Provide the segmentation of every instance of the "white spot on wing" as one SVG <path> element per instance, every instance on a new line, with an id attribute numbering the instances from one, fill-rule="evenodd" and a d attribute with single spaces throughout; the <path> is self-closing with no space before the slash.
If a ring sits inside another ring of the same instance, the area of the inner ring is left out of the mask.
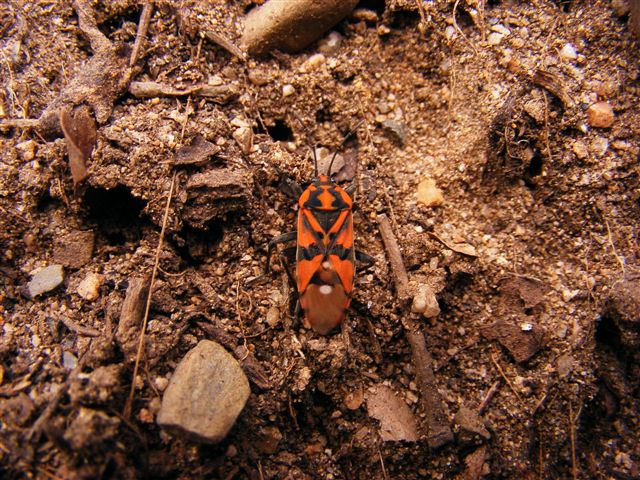
<path id="1" fill-rule="evenodd" d="M 325 261 L 322 263 L 322 267 L 326 270 L 331 270 L 332 268 L 331 263 L 329 261 Z"/>
<path id="2" fill-rule="evenodd" d="M 332 293 L 333 287 L 329 285 L 321 285 L 319 288 L 319 292 L 324 295 L 328 295 Z"/>

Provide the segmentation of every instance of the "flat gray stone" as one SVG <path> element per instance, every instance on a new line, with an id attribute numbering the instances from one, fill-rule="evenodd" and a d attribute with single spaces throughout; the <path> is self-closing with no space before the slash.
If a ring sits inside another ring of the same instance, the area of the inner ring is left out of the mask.
<path id="1" fill-rule="evenodd" d="M 210 340 L 201 340 L 198 345 L 187 353 L 177 367 L 164 394 L 157 420 L 159 426 L 174 434 L 199 442 L 216 443 L 225 438 L 245 405 L 250 393 L 249 382 L 242 369 L 234 357 L 220 345 Z"/>
<path id="2" fill-rule="evenodd" d="M 55 264 L 41 269 L 34 274 L 26 286 L 23 293 L 27 298 L 32 299 L 40 295 L 53 290 L 61 284 L 64 280 L 64 274 L 63 265 Z"/>

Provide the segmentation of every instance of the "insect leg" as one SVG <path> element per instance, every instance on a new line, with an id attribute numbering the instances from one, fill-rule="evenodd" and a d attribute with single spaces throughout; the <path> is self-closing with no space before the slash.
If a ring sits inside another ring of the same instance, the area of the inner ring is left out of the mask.
<path id="1" fill-rule="evenodd" d="M 301 314 L 301 308 L 299 299 L 299 295 L 297 289 L 297 283 L 293 274 L 291 265 L 295 263 L 296 259 L 297 247 L 295 246 L 285 248 L 280 254 L 279 257 L 282 265 L 286 273 L 290 283 L 294 289 L 296 298 L 295 309 L 293 314 L 294 318 L 298 318 Z"/>
<path id="2" fill-rule="evenodd" d="M 284 243 L 295 240 L 297 237 L 297 232 L 293 231 L 276 237 L 271 240 L 268 245 L 267 255 L 265 269 L 265 273 L 269 273 L 270 269 L 270 260 L 273 249 L 277 244 Z"/>
<path id="3" fill-rule="evenodd" d="M 371 267 L 375 264 L 375 259 L 371 256 L 365 253 L 358 250 L 356 250 L 355 253 L 356 260 L 357 260 L 363 264 L 363 269 L 367 269 Z"/>

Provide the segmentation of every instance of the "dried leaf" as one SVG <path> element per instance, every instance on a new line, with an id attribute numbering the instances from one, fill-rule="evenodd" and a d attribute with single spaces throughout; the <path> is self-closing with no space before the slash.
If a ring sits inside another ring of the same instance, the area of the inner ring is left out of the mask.
<path id="1" fill-rule="evenodd" d="M 71 112 L 63 109 L 60 113 L 60 124 L 63 131 L 68 151 L 69 163 L 74 185 L 76 185 L 87 177 L 87 163 L 90 158 L 96 143 L 97 135 L 96 122 L 88 107 L 77 107 Z"/>
<path id="2" fill-rule="evenodd" d="M 381 438 L 385 441 L 418 441 L 418 435 L 416 421 L 411 411 L 405 402 L 396 395 L 391 388 L 384 385 L 377 385 L 369 389 L 367 397 L 367 409 L 370 416 L 380 421 L 380 432 Z"/>
<path id="3" fill-rule="evenodd" d="M 454 243 L 453 241 L 438 235 L 434 233 L 430 233 L 433 237 L 442 243 L 451 250 L 468 256 L 477 257 L 478 255 L 475 247 L 467 243 Z"/>

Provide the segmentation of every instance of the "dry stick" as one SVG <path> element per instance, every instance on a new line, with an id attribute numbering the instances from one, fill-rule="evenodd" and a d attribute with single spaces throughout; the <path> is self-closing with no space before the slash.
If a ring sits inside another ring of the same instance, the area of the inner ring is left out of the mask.
<path id="1" fill-rule="evenodd" d="M 388 477 L 384 463 L 383 457 L 381 451 L 379 447 L 378 448 L 378 453 L 382 471 L 383 477 L 386 480 L 388 480 Z"/>
<path id="2" fill-rule="evenodd" d="M 60 317 L 61 322 L 70 330 L 76 332 L 78 335 L 90 337 L 96 337 L 100 336 L 100 332 L 96 329 L 89 327 L 82 326 L 77 323 L 69 318 L 62 316 L 64 317 Z"/>
<path id="3" fill-rule="evenodd" d="M 453 436 L 448 419 L 445 413 L 442 399 L 436 387 L 435 376 L 433 372 L 433 359 L 426 347 L 424 335 L 415 320 L 409 315 L 404 316 L 403 323 L 404 329 L 412 351 L 412 362 L 416 371 L 416 379 L 420 389 L 423 408 L 429 429 L 427 440 L 428 445 L 435 449 L 453 440 Z M 393 232 L 388 218 L 385 214 L 378 216 L 379 228 L 391 266 L 394 276 L 397 294 L 403 308 L 406 308 L 411 297 L 408 284 L 408 277 L 396 238 Z"/>
<path id="4" fill-rule="evenodd" d="M 146 1 L 143 7 L 132 51 L 129 63 L 129 67 L 133 67 L 138 59 L 141 47 L 147 33 L 153 9 L 153 1 Z"/>
<path id="5" fill-rule="evenodd" d="M 575 436 L 573 412 L 571 402 L 569 402 L 569 429 L 571 448 L 572 477 L 575 480 L 578 478 L 577 471 L 576 457 L 575 440 Z"/>
<path id="6" fill-rule="evenodd" d="M 244 53 L 234 44 L 229 40 L 223 36 L 211 31 L 206 31 L 204 35 L 206 39 L 218 45 L 226 50 L 230 53 L 238 58 L 243 61 L 247 60 Z"/>
<path id="7" fill-rule="evenodd" d="M 131 410 L 135 389 L 135 381 L 137 376 L 142 353 L 152 297 L 153 288 L 158 269 L 160 254 L 166 229 L 170 206 L 176 179 L 176 172 L 174 172 L 171 183 L 166 205 L 159 239 L 156 251 L 154 265 L 152 272 L 142 325 L 138 345 L 129 395 L 123 413 L 123 417 L 127 419 L 130 417 Z"/>
<path id="8" fill-rule="evenodd" d="M 485 396 L 478 409 L 478 415 L 482 415 L 496 393 L 500 387 L 501 381 L 497 379 L 492 385 L 487 392 Z"/>
<path id="9" fill-rule="evenodd" d="M 392 270 L 394 274 L 394 278 L 397 296 L 401 302 L 403 307 L 407 304 L 410 298 L 409 283 L 408 277 L 396 238 L 392 230 L 391 225 L 387 216 L 383 214 L 378 216 L 379 229 L 383 240 L 384 245 L 388 255 Z"/>
<path id="10" fill-rule="evenodd" d="M 454 28 L 471 47 L 476 55 L 478 55 L 478 52 L 475 46 L 464 33 L 459 27 L 456 20 L 456 11 L 460 0 L 456 0 L 454 4 L 452 15 L 452 19 Z"/>
<path id="11" fill-rule="evenodd" d="M 491 359 L 494 364 L 502 377 L 515 395 L 519 402 L 522 403 L 522 399 L 506 375 L 504 371 L 497 361 L 493 355 L 491 355 Z"/>
<path id="12" fill-rule="evenodd" d="M 625 276 L 626 272 L 625 265 L 623 260 L 618 254 L 614 243 L 612 237 L 612 235 L 608 220 L 603 216 L 607 230 L 608 242 L 610 245 L 613 251 L 613 253 L 615 257 L 620 265 L 622 272 L 623 277 Z"/>

